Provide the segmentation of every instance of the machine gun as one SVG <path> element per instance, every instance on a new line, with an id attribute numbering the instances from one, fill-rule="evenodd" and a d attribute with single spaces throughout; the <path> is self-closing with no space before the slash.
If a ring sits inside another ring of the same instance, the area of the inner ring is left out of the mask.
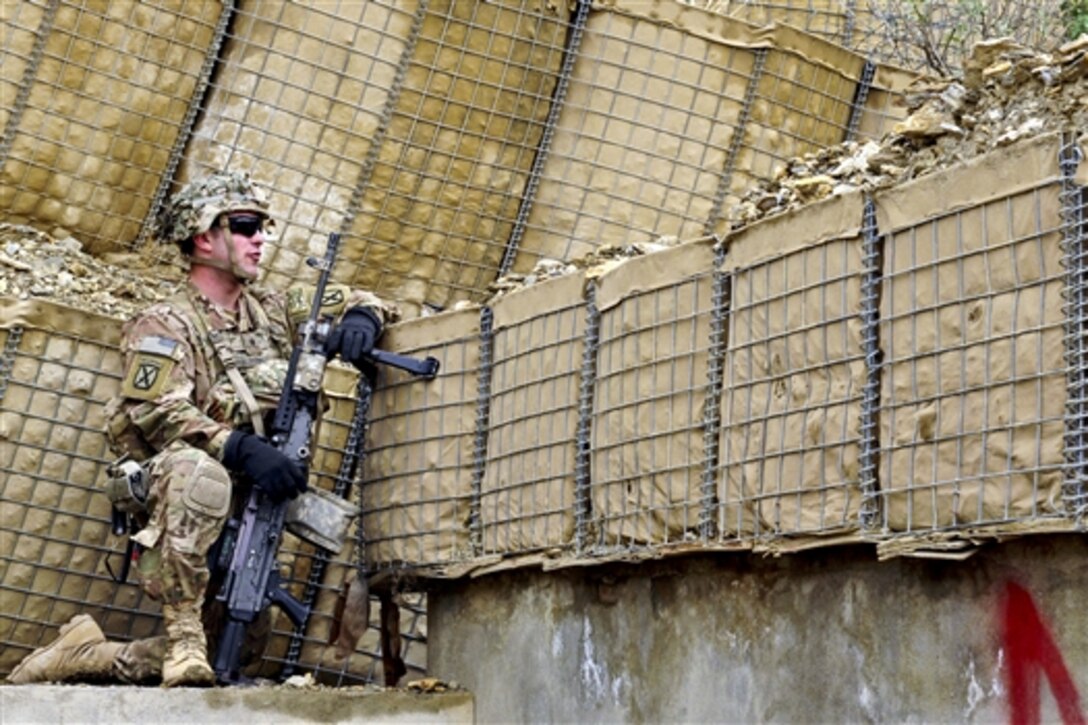
<path id="1" fill-rule="evenodd" d="M 310 614 L 310 607 L 297 600 L 283 586 L 277 558 L 289 502 L 275 502 L 253 485 L 241 513 L 228 521 L 211 557 L 212 570 L 226 573 L 217 598 L 226 605 L 225 623 L 217 644 L 213 666 L 218 684 L 235 684 L 243 682 L 240 661 L 246 629 L 270 603 L 281 608 L 297 628 L 303 627 Z M 311 453 L 312 428 L 317 416 L 322 381 L 327 361 L 325 343 L 332 330 L 332 320 L 321 315 L 321 303 L 339 245 L 340 235 L 332 232 L 329 237 L 324 260 L 308 259 L 308 264 L 321 270 L 309 315 L 298 331 L 298 340 L 290 358 L 284 388 L 270 428 L 270 442 L 307 474 Z M 393 366 L 429 379 L 437 374 L 440 362 L 431 356 L 423 360 L 375 349 L 369 356 L 372 362 Z"/>

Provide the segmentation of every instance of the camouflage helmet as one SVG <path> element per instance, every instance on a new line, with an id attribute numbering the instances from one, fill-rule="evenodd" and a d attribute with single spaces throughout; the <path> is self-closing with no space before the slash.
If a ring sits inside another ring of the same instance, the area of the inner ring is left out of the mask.
<path id="1" fill-rule="evenodd" d="M 167 202 L 159 214 L 157 220 L 157 235 L 161 241 L 179 244 L 195 235 L 210 229 L 220 214 L 233 211 L 251 211 L 265 216 L 269 216 L 269 203 L 264 192 L 255 185 L 247 172 L 217 172 L 189 182 Z"/>

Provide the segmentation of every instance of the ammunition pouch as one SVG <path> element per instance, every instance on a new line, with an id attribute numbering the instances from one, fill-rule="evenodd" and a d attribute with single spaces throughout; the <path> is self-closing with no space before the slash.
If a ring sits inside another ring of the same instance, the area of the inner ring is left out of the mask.
<path id="1" fill-rule="evenodd" d="M 287 504 L 285 515 L 285 525 L 290 532 L 310 543 L 323 548 L 334 554 L 340 553 L 346 541 L 348 528 L 353 518 L 359 514 L 358 508 L 339 496 L 319 488 L 312 488 Z"/>
<path id="2" fill-rule="evenodd" d="M 106 494 L 114 508 L 124 513 L 135 515 L 145 512 L 148 493 L 148 480 L 146 472 L 142 465 L 126 456 L 109 465 L 107 472 Z"/>

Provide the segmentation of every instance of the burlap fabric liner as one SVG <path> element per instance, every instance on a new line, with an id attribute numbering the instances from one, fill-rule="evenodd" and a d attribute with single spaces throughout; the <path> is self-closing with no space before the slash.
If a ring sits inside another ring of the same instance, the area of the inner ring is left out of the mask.
<path id="1" fill-rule="evenodd" d="M 120 564 L 121 540 L 111 535 L 109 527 L 110 506 L 101 489 L 110 455 L 103 432 L 103 405 L 119 388 L 120 358 L 117 346 L 122 321 L 36 299 L 1 298 L 0 303 L 0 344 L 7 342 L 14 328 L 22 328 L 0 413 L 0 577 L 0 675 L 6 674 L 27 652 L 55 636 L 55 627 L 81 611 L 91 611 L 110 637 L 147 637 L 159 626 L 157 609 L 134 585 L 116 586 L 108 577 L 104 561 L 110 556 L 115 570 Z"/>
<path id="2" fill-rule="evenodd" d="M 781 24 L 760 29 L 738 20 L 670 0 L 597 3 L 590 13 L 567 97 L 513 269 L 527 272 L 539 257 L 578 258 L 604 244 L 620 244 L 657 235 L 696 238 L 715 210 L 712 192 L 725 172 L 731 172 L 733 197 L 742 194 L 755 179 L 769 179 L 786 158 L 842 141 L 865 58 L 821 39 Z M 914 76 L 889 66 L 878 66 L 858 127 L 877 138 L 903 109 L 890 109 L 890 101 Z M 728 151 L 741 123 L 750 80 L 759 50 L 769 51 L 767 72 L 757 88 L 734 169 L 726 169 Z M 669 77 L 687 78 L 698 69 L 698 84 L 672 84 Z M 579 190 L 577 206 L 570 203 L 572 188 Z"/>
<path id="3" fill-rule="evenodd" d="M 921 537 L 884 545 L 884 551 L 903 552 L 949 539 L 949 534 L 933 530 L 953 526 L 964 528 L 964 535 L 1000 536 L 1063 525 L 1040 523 L 1032 518 L 1061 516 L 1063 416 L 1066 397 L 1059 203 L 1058 134 L 1047 134 L 876 196 L 879 229 L 891 234 L 886 247 L 880 337 L 886 358 L 881 393 L 881 467 L 885 529 L 892 532 L 913 531 Z"/>
<path id="4" fill-rule="evenodd" d="M 605 546 L 625 543 L 650 544 L 682 541 L 696 537 L 701 516 L 701 482 L 703 463 L 703 423 L 712 301 L 714 256 L 713 239 L 704 239 L 625 261 L 600 277 L 597 301 L 601 316 L 597 377 L 592 428 L 591 491 L 593 519 Z"/>
<path id="5" fill-rule="evenodd" d="M 195 132 L 184 168 L 186 177 L 203 166 L 220 166 L 242 155 L 251 158 L 257 177 L 284 192 L 275 201 L 284 236 L 268 253 L 267 279 L 281 285 L 293 280 L 320 230 L 340 229 L 357 190 L 363 192 L 347 233 L 335 279 L 396 299 L 406 311 L 418 312 L 423 301 L 446 306 L 465 296 L 462 290 L 486 291 L 504 256 L 501 242 L 512 230 L 551 101 L 571 8 L 569 3 L 463 2 L 432 4 L 426 11 L 371 178 L 361 178 L 410 35 L 419 1 L 389 5 L 360 2 L 329 4 L 247 2 L 235 19 L 224 51 L 225 59 Z"/>
<path id="6" fill-rule="evenodd" d="M 571 544 L 574 535 L 575 447 L 586 315 L 584 295 L 585 275 L 578 273 L 541 282 L 510 293 L 493 302 L 494 336 L 487 460 L 480 501 L 483 552 L 505 554 Z"/>
<path id="7" fill-rule="evenodd" d="M 721 536 L 776 538 L 766 543 L 793 549 L 824 544 L 858 529 L 860 403 L 865 371 L 861 341 L 861 247 L 862 195 L 853 192 L 805 207 L 801 212 L 772 217 L 743 230 L 727 240 L 729 247 L 722 270 L 731 275 L 731 311 L 724 375 L 719 490 Z M 794 538 L 778 541 L 782 534 Z"/>
<path id="8" fill-rule="evenodd" d="M 168 166 L 171 147 L 180 132 L 222 7 L 218 2 L 175 3 L 171 7 L 125 0 L 105 4 L 91 14 L 62 7 L 44 39 L 45 58 L 31 80 L 26 109 L 15 128 L 6 128 L 11 117 L 4 117 L 5 131 L 12 133 L 9 162 L 0 167 L 0 187 L 4 190 L 6 221 L 30 224 L 43 229 L 64 228 L 94 253 L 115 252 L 134 241 L 151 206 L 151 197 Z M 36 20 L 34 4 L 5 3 L 5 30 L 5 44 L 13 43 L 4 55 L 5 80 L 20 78 L 26 69 L 10 66 L 30 56 L 36 34 L 17 34 L 8 18 L 13 11 L 19 25 Z M 6 108 L 16 95 L 4 95 Z"/>
<path id="9" fill-rule="evenodd" d="M 43 331 L 76 336 L 83 339 L 113 346 L 119 345 L 122 320 L 115 318 L 96 314 L 75 308 L 57 304 L 41 299 L 17 299 L 9 298 L 0 298 L 0 329 L 7 329 L 18 326 L 29 327 Z M 120 370 L 115 370 L 116 376 L 120 376 Z"/>
<path id="10" fill-rule="evenodd" d="M 427 565 L 463 560 L 471 556 L 469 521 L 477 409 L 480 323 L 480 310 L 469 308 L 391 325 L 382 337 L 382 345 L 387 349 L 419 357 L 433 355 L 439 359 L 442 367 L 436 379 L 424 382 L 396 369 L 384 368 L 372 402 L 363 487 L 363 524 L 367 540 L 367 561 L 377 566 L 398 564 Z"/>

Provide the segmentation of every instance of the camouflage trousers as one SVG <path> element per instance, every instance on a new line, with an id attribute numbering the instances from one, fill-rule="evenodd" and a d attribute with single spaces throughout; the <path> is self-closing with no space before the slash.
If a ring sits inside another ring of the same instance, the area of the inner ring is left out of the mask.
<path id="1" fill-rule="evenodd" d="M 231 510 L 232 482 L 229 473 L 221 463 L 203 451 L 178 443 L 167 447 L 149 462 L 148 523 L 134 538 L 143 548 L 137 566 L 141 587 L 153 599 L 172 605 L 187 603 L 199 608 L 203 606 L 209 583 L 208 552 L 220 534 Z M 160 677 L 167 646 L 166 637 L 162 636 L 129 642 L 114 661 L 115 674 L 123 680 L 139 682 Z"/>
<path id="2" fill-rule="evenodd" d="M 134 538 L 143 548 L 137 568 L 142 588 L 151 598 L 173 605 L 186 602 L 202 603 L 209 581 L 207 554 L 221 532 L 230 512 L 232 493 L 232 481 L 225 467 L 204 451 L 181 444 L 173 444 L 152 459 L 149 466 L 148 523 Z"/>

